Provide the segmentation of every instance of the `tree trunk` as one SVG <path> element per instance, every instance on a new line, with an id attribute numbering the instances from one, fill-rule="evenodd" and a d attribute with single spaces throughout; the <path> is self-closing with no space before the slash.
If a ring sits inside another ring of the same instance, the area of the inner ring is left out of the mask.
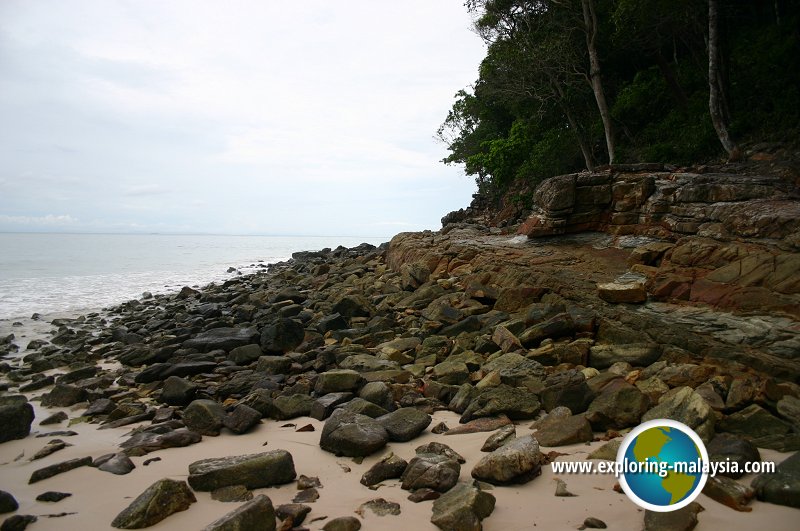
<path id="1" fill-rule="evenodd" d="M 597 20 L 593 0 L 581 0 L 582 6 L 587 45 L 590 63 L 590 79 L 592 88 L 603 124 L 609 159 L 609 164 L 615 163 L 615 143 L 614 134 L 609 111 L 602 83 L 599 56 L 596 45 L 597 29 Z"/>
<path id="2" fill-rule="evenodd" d="M 708 38 L 709 98 L 709 110 L 712 122 L 720 142 L 731 160 L 737 160 L 740 156 L 739 148 L 731 138 L 722 107 L 722 102 L 724 101 L 723 88 L 720 82 L 719 62 L 720 58 L 719 41 L 718 0 L 709 0 L 709 34 Z"/>
<path id="3" fill-rule="evenodd" d="M 550 79 L 551 87 L 555 94 L 562 109 L 575 135 L 584 159 L 587 170 L 593 173 L 594 169 L 594 162 L 591 150 L 584 136 L 582 131 L 566 103 L 563 91 L 558 82 L 551 77 Z"/>

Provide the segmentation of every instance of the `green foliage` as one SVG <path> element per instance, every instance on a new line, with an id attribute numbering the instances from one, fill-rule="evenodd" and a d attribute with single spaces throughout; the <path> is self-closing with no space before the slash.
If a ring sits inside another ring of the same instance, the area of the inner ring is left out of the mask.
<path id="1" fill-rule="evenodd" d="M 438 134 L 451 151 L 444 162 L 464 164 L 468 174 L 474 175 L 482 190 L 501 192 L 517 179 L 533 183 L 550 176 L 578 170 L 586 166 L 578 140 L 582 140 L 590 159 L 604 159 L 604 133 L 589 83 L 588 59 L 579 0 L 469 0 L 465 3 L 476 21 L 476 31 L 490 44 L 472 91 L 461 91 Z M 593 0 L 597 15 L 603 80 L 618 138 L 618 162 L 650 161 L 685 164 L 721 156 L 722 150 L 709 117 L 706 38 L 708 1 L 704 0 Z M 724 75 L 732 133 L 740 139 L 784 139 L 797 133 L 800 115 L 800 7 L 796 2 L 741 2 L 722 0 Z"/>

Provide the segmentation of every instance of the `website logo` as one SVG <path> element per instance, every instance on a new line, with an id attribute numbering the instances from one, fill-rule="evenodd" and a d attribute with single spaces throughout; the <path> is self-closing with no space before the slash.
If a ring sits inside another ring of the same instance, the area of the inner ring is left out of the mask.
<path id="1" fill-rule="evenodd" d="M 619 472 L 619 483 L 623 490 L 633 502 L 645 509 L 660 512 L 669 512 L 685 507 L 700 494 L 708 478 L 709 470 L 709 460 L 706 448 L 699 436 L 685 424 L 670 419 L 658 419 L 643 423 L 631 431 L 623 440 L 617 455 L 616 468 Z"/>

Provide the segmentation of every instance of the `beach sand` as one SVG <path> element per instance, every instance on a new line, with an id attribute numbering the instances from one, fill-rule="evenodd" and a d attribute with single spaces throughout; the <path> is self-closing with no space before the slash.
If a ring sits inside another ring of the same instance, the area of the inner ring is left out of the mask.
<path id="1" fill-rule="evenodd" d="M 376 491 L 359 484 L 360 476 L 389 450 L 408 460 L 413 456 L 415 447 L 434 440 L 446 443 L 467 459 L 461 470 L 461 480 L 467 480 L 472 467 L 484 454 L 479 450 L 489 433 L 480 433 L 448 436 L 426 433 L 409 443 L 390 443 L 386 450 L 364 459 L 361 465 L 346 457 L 336 457 L 320 449 L 318 442 L 323 422 L 308 418 L 300 418 L 287 422 L 268 420 L 249 433 L 238 436 L 228 432 L 216 437 L 205 437 L 201 443 L 185 448 L 167 449 L 132 459 L 137 468 L 127 475 L 118 476 L 89 467 L 82 467 L 31 485 L 27 483 L 31 473 L 38 468 L 69 459 L 115 452 L 133 426 L 117 429 L 97 430 L 95 425 L 80 424 L 70 427 L 79 435 L 62 439 L 74 445 L 45 458 L 30 463 L 29 458 L 51 438 L 36 438 L 35 434 L 66 428 L 67 423 L 45 427 L 38 426 L 38 421 L 59 409 L 40 408 L 36 402 L 35 430 L 26 439 L 0 444 L 0 488 L 11 492 L 21 505 L 16 514 L 34 514 L 40 518 L 30 529 L 51 530 L 75 529 L 92 530 L 112 529 L 110 524 L 114 517 L 148 486 L 161 478 L 187 479 L 189 463 L 201 459 L 284 449 L 292 454 L 298 475 L 318 476 L 323 486 L 304 524 L 311 529 L 321 529 L 326 520 L 308 523 L 315 518 L 353 515 L 362 503 L 379 497 L 400 504 L 401 515 L 380 517 L 367 510 L 363 512 L 363 529 L 409 530 L 436 530 L 430 522 L 432 501 L 414 503 L 407 500 L 408 492 L 401 489 L 399 480 L 388 480 Z M 485 530 L 577 529 L 589 515 L 601 519 L 612 529 L 641 529 L 644 513 L 623 494 L 612 491 L 616 479 L 611 475 L 561 476 L 575 497 L 554 497 L 556 484 L 550 465 L 543 467 L 543 475 L 524 485 L 494 488 L 491 492 L 497 499 L 495 511 L 483 522 Z M 702 495 L 697 499 L 705 508 L 697 529 L 755 529 L 788 530 L 797 528 L 797 509 L 754 501 L 751 513 L 739 513 Z M 175 514 L 150 529 L 199 529 L 235 508 L 239 504 L 212 501 L 209 493 L 197 492 L 198 502 L 185 511 Z M 267 494 L 276 505 L 291 502 L 298 491 L 294 482 L 280 487 L 254 490 L 254 494 Z M 603 442 L 557 447 L 558 452 L 569 454 L 558 459 L 581 460 Z M 57 503 L 37 502 L 34 497 L 46 491 L 70 492 L 74 495 Z M 451 426 L 458 425 L 458 416 L 450 412 L 436 412 L 432 425 L 442 421 Z M 788 455 L 766 450 L 761 453 L 765 460 L 781 461 Z M 298 432 L 285 424 L 314 425 L 315 432 Z M 528 421 L 517 425 L 518 436 L 530 433 Z M 64 512 L 73 513 L 56 519 L 45 516 Z M 82 409 L 66 411 L 72 417 L 80 416 Z M 155 457 L 162 459 L 143 467 L 143 462 Z"/>
<path id="2" fill-rule="evenodd" d="M 200 459 L 248 454 L 281 449 L 291 452 L 298 475 L 317 476 L 323 486 L 303 526 L 311 530 L 321 529 L 327 520 L 341 516 L 354 516 L 363 503 L 378 498 L 400 504 L 401 515 L 377 516 L 369 510 L 361 511 L 362 528 L 400 531 L 437 529 L 430 521 L 433 501 L 414 503 L 407 499 L 409 492 L 401 489 L 399 480 L 387 480 L 375 491 L 358 483 L 363 473 L 390 451 L 409 461 L 416 447 L 431 441 L 445 442 L 465 458 L 459 479 L 469 481 L 471 469 L 485 453 L 479 451 L 490 432 L 446 436 L 428 431 L 408 443 L 391 442 L 385 449 L 357 463 L 351 458 L 335 456 L 319 448 L 319 437 L 324 423 L 306 416 L 288 421 L 266 420 L 245 435 L 236 435 L 226 429 L 217 437 L 204 437 L 201 443 L 183 448 L 166 449 L 131 459 L 137 467 L 129 474 L 119 476 L 90 467 L 82 467 L 30 485 L 28 481 L 34 470 L 70 459 L 116 453 L 129 432 L 141 423 L 115 429 L 98 430 L 96 424 L 79 423 L 68 427 L 69 421 L 41 427 L 38 422 L 58 411 L 65 411 L 71 420 L 81 415 L 87 404 L 77 404 L 70 408 L 43 408 L 36 399 L 50 389 L 28 393 L 36 415 L 29 437 L 0 444 L 0 489 L 12 493 L 21 506 L 14 514 L 28 514 L 40 517 L 29 530 L 109 530 L 114 517 L 151 484 L 163 478 L 186 480 L 189 464 Z M 494 512 L 482 522 L 484 530 L 576 530 L 589 515 L 605 522 L 609 529 L 637 530 L 643 527 L 644 512 L 624 495 L 613 490 L 616 480 L 613 475 L 561 475 L 573 497 L 555 497 L 556 482 L 550 465 L 545 465 L 540 476 L 524 485 L 495 487 L 489 492 L 497 498 Z M 698 530 L 739 530 L 768 529 L 776 531 L 797 529 L 798 509 L 755 501 L 751 502 L 752 512 L 738 512 L 701 494 L 697 500 L 705 509 L 699 516 Z M 208 492 L 196 492 L 197 503 L 149 528 L 155 530 L 178 529 L 201 529 L 241 504 L 214 501 Z M 12 326 L 12 320 L 0 321 L 0 330 L 12 330 L 21 349 L 12 364 L 22 358 L 27 341 L 46 337 L 57 328 L 49 323 L 55 318 L 75 318 L 75 314 L 46 315 L 40 320 L 14 319 L 24 326 Z M 546 453 L 552 450 L 566 454 L 558 460 L 581 460 L 605 442 L 596 441 L 592 443 L 541 449 Z M 279 487 L 253 490 L 254 495 L 267 494 L 275 506 L 290 502 L 297 493 L 296 481 Z M 73 445 L 32 463 L 29 458 L 53 438 L 59 438 Z M 448 411 L 435 412 L 431 426 L 443 421 L 451 428 L 458 425 L 459 415 Z M 35 497 L 47 491 L 67 492 L 73 495 L 57 503 L 37 502 Z M 790 455 L 762 449 L 762 459 L 779 463 Z M 74 436 L 35 437 L 49 432 L 69 429 L 78 433 Z M 517 436 L 529 434 L 531 421 L 516 422 Z M 296 432 L 296 427 L 313 424 L 314 432 Z M 101 362 L 105 369 L 114 369 L 114 363 Z M 749 485 L 753 474 L 739 480 Z M 145 460 L 161 459 L 144 467 Z M 47 373 L 64 372 L 61 368 Z"/>

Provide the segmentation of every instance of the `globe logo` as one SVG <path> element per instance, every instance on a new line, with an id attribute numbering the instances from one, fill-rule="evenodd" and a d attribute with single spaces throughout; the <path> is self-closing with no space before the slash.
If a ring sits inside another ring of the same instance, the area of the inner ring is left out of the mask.
<path id="1" fill-rule="evenodd" d="M 617 468 L 620 472 L 619 478 L 620 486 L 632 501 L 644 509 L 660 512 L 674 511 L 691 503 L 701 492 L 708 478 L 708 454 L 703 442 L 691 428 L 677 421 L 666 419 L 658 419 L 643 423 L 630 432 L 624 439 L 617 455 Z"/>

